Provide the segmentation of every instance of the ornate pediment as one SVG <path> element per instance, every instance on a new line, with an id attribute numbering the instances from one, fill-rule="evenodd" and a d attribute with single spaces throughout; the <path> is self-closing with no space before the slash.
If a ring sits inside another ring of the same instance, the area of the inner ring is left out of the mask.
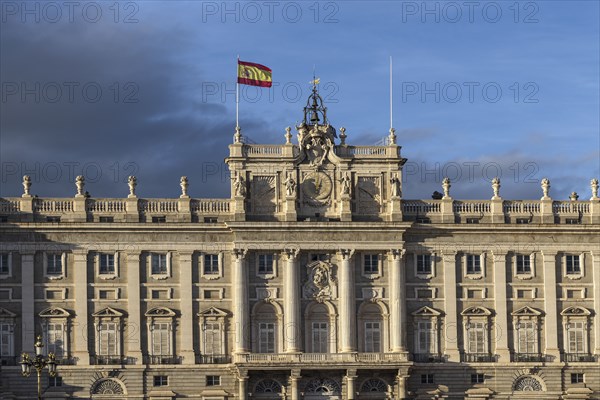
<path id="1" fill-rule="evenodd" d="M 106 307 L 106 308 L 92 314 L 93 317 L 116 317 L 120 318 L 124 316 L 125 315 L 121 312 L 116 310 L 110 307 Z"/>
<path id="2" fill-rule="evenodd" d="M 474 307 L 469 307 L 463 311 L 462 310 L 461 315 L 466 316 L 488 316 L 492 315 L 492 314 L 491 310 L 481 306 L 472 306 Z"/>
<path id="3" fill-rule="evenodd" d="M 221 309 L 215 307 L 211 307 L 207 309 L 198 313 L 197 315 L 201 317 L 226 317 L 230 314 L 229 313 Z"/>
<path id="4" fill-rule="evenodd" d="M 514 316 L 539 316 L 543 313 L 539 311 L 528 306 L 526 306 L 512 312 L 513 317 Z"/>
<path id="5" fill-rule="evenodd" d="M 67 318 L 71 315 L 70 314 L 69 312 L 61 308 L 57 307 L 51 307 L 44 310 L 39 313 L 39 316 L 43 318 Z"/>
<path id="6" fill-rule="evenodd" d="M 441 315 L 442 314 L 438 311 L 432 308 L 427 306 L 424 306 L 411 313 L 413 316 L 430 317 L 437 317 Z"/>
<path id="7" fill-rule="evenodd" d="M 0 308 L 0 319 L 5 318 L 15 318 L 16 316 L 17 315 L 3 308 Z"/>
<path id="8" fill-rule="evenodd" d="M 574 307 L 569 307 L 562 311 L 560 315 L 567 316 L 590 316 L 591 312 L 587 309 L 583 307 L 577 306 L 572 306 Z"/>
<path id="9" fill-rule="evenodd" d="M 164 307 L 156 307 L 149 310 L 145 313 L 145 316 L 150 317 L 175 317 L 176 313 L 172 310 L 168 308 Z"/>

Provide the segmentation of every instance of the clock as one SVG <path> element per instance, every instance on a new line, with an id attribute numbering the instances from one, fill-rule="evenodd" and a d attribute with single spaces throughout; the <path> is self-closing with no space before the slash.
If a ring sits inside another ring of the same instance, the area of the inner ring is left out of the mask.
<path id="1" fill-rule="evenodd" d="M 324 205 L 330 197 L 332 190 L 332 182 L 330 177 L 322 172 L 318 171 L 308 173 L 304 178 L 302 184 L 302 191 L 306 199 L 308 199 L 310 203 L 317 205 Z"/>

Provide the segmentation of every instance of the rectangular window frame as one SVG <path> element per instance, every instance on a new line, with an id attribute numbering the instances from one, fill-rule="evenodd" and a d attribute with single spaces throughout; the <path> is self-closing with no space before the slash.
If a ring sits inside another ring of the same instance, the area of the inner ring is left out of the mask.
<path id="1" fill-rule="evenodd" d="M 435 277 L 435 253 L 415 253 L 414 255 L 415 275 L 417 278 L 424 279 L 429 279 Z"/>
<path id="2" fill-rule="evenodd" d="M 585 253 L 576 254 L 574 253 L 566 253 L 568 254 L 563 254 L 562 259 L 564 267 L 563 268 L 563 276 L 569 279 L 575 280 L 579 280 L 585 276 Z"/>
<path id="3" fill-rule="evenodd" d="M 223 277 L 223 260 L 224 254 L 221 252 L 217 253 L 201 253 L 199 262 L 200 260 L 201 277 L 205 279 L 212 280 L 218 279 Z M 210 258 L 210 262 L 206 259 Z"/>
<path id="4" fill-rule="evenodd" d="M 108 280 L 114 279 L 119 276 L 119 252 L 100 252 L 95 254 L 96 275 L 99 279 Z"/>
<path id="5" fill-rule="evenodd" d="M 151 278 L 157 280 L 161 280 L 166 279 L 171 277 L 172 265 L 172 252 L 150 252 L 148 256 L 148 268 L 149 274 Z"/>
<path id="6" fill-rule="evenodd" d="M 462 255 L 463 271 L 464 277 L 477 280 L 482 279 L 486 274 L 486 252 L 480 253 L 465 253 Z"/>
<path id="7" fill-rule="evenodd" d="M 277 275 L 277 269 L 278 259 L 277 254 L 273 253 L 265 252 L 261 252 L 256 254 L 255 263 L 256 261 L 256 276 L 265 279 L 274 279 Z"/>
<path id="8" fill-rule="evenodd" d="M 382 322 L 378 321 L 364 321 L 364 349 L 365 353 L 381 353 L 383 348 L 383 337 Z"/>
<path id="9" fill-rule="evenodd" d="M 44 252 L 42 256 L 43 256 L 43 266 L 44 274 L 45 278 L 52 280 L 58 280 L 62 279 L 66 277 L 66 252 Z"/>
<path id="10" fill-rule="evenodd" d="M 0 252 L 0 279 L 5 279 L 12 278 L 13 275 L 12 270 L 12 252 Z"/>

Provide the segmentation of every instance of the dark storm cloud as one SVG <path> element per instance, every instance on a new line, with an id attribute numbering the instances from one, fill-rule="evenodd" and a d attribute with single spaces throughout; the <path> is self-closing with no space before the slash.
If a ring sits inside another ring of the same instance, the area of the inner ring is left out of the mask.
<path id="1" fill-rule="evenodd" d="M 74 175 L 84 174 L 87 181 L 86 189 L 94 196 L 122 196 L 127 193 L 126 176 L 134 173 L 139 180 L 138 194 L 149 197 L 174 196 L 179 193 L 179 177 L 186 174 L 190 180 L 190 194 L 197 196 L 227 196 L 229 191 L 228 178 L 223 161 L 233 134 L 233 117 L 223 104 L 200 101 L 197 92 L 206 73 L 193 64 L 184 62 L 180 56 L 189 45 L 190 35 L 178 28 L 158 29 L 151 20 L 131 25 L 100 23 L 33 24 L 10 20 L 1 26 L 1 41 L 2 120 L 0 125 L 2 174 L 1 196 L 18 196 L 22 192 L 21 177 L 25 174 L 31 175 L 34 184 L 32 191 L 41 196 L 71 196 L 74 192 Z M 249 120 L 244 127 L 249 129 L 266 124 Z M 202 48 L 202 43 L 194 43 L 195 47 Z"/>

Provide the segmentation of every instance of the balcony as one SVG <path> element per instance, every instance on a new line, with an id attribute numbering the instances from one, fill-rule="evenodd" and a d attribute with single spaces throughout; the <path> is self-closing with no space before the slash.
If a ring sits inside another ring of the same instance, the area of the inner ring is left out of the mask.
<path id="1" fill-rule="evenodd" d="M 135 364 L 136 359 L 131 357 L 120 356 L 112 355 L 97 355 L 90 357 L 90 361 L 92 365 L 130 365 Z"/>
<path id="2" fill-rule="evenodd" d="M 563 353 L 561 358 L 563 362 L 569 362 L 567 363 L 576 362 L 596 362 L 598 358 L 598 356 L 584 353 Z"/>
<path id="3" fill-rule="evenodd" d="M 233 361 L 235 363 L 263 364 L 289 364 L 326 363 L 375 363 L 373 364 L 409 362 L 407 355 L 402 353 L 300 353 L 296 354 L 280 353 L 251 353 L 247 354 L 235 354 Z"/>
<path id="4" fill-rule="evenodd" d="M 445 355 L 435 354 L 422 354 L 416 353 L 412 355 L 413 361 L 419 363 L 442 363 L 447 361 L 447 357 Z"/>
<path id="5" fill-rule="evenodd" d="M 474 363 L 478 363 L 483 362 L 487 363 L 496 362 L 497 360 L 497 356 L 495 355 L 484 353 L 461 353 L 461 362 Z"/>
<path id="6" fill-rule="evenodd" d="M 229 355 L 200 355 L 196 357 L 196 363 L 199 364 L 226 364 L 231 363 L 231 356 Z"/>
<path id="7" fill-rule="evenodd" d="M 181 364 L 181 357 L 177 356 L 163 355 L 152 355 L 148 356 L 144 356 L 144 363 L 147 364 L 156 365 L 160 365 L 167 364 L 165 365 L 174 364 Z"/>
<path id="8" fill-rule="evenodd" d="M 542 354 L 534 353 L 513 353 L 512 356 L 512 361 L 515 362 L 536 362 L 538 363 L 543 362 L 547 362 L 547 358 L 546 355 Z"/>

